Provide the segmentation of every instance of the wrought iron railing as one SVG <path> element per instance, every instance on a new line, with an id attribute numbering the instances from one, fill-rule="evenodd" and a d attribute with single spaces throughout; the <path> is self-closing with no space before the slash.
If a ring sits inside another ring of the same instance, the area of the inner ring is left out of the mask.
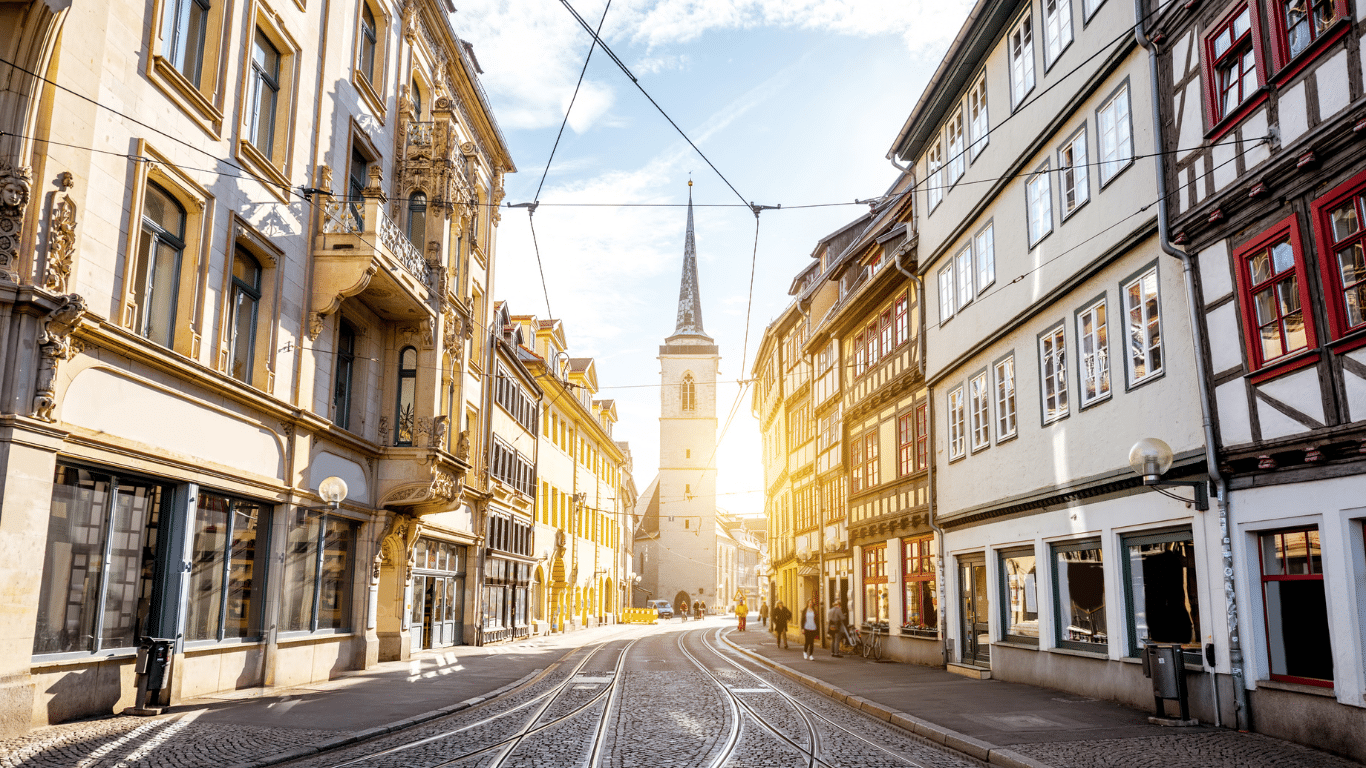
<path id="1" fill-rule="evenodd" d="M 407 236 L 381 209 L 378 213 L 379 225 L 379 233 L 381 244 L 391 252 L 411 275 L 428 288 L 432 287 L 431 274 L 425 259 L 421 253 L 409 240 Z"/>

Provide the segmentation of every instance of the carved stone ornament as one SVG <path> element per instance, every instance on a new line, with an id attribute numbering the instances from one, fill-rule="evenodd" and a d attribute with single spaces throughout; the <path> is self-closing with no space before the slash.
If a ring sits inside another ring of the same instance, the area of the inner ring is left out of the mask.
<path id="1" fill-rule="evenodd" d="M 387 415 L 381 415 L 378 424 L 378 431 L 381 445 L 388 445 L 390 432 L 389 427 L 389 421 Z"/>
<path id="2" fill-rule="evenodd" d="M 68 191 L 75 185 L 71 172 L 63 172 L 59 178 L 61 190 L 53 194 L 48 219 L 48 238 L 44 280 L 44 288 L 55 293 L 65 293 L 68 289 L 75 251 L 76 206 Z"/>
<path id="3" fill-rule="evenodd" d="M 436 416 L 432 423 L 432 444 L 438 447 L 445 445 L 449 429 L 449 415 Z"/>
<path id="4" fill-rule="evenodd" d="M 457 458 L 463 461 L 468 461 L 470 453 L 470 449 L 469 430 L 467 429 L 461 432 L 458 439 L 455 454 Z"/>
<path id="5" fill-rule="evenodd" d="M 330 192 L 332 190 L 333 176 L 332 169 L 327 165 L 319 165 L 317 168 L 317 184 L 320 189 Z"/>
<path id="6" fill-rule="evenodd" d="M 318 313 L 311 313 L 309 316 L 309 326 L 307 334 L 310 341 L 316 341 L 319 336 L 322 332 L 324 328 L 324 319 L 322 315 Z"/>
<path id="7" fill-rule="evenodd" d="M 30 199 L 31 187 L 31 171 L 26 167 L 16 167 L 6 160 L 0 160 L 0 279 L 16 283 L 19 279 L 16 269 L 25 208 Z"/>
<path id="8" fill-rule="evenodd" d="M 425 319 L 415 323 L 404 325 L 398 329 L 398 333 L 405 343 L 415 342 L 427 350 L 434 346 L 434 328 L 431 319 Z"/>
<path id="9" fill-rule="evenodd" d="M 77 294 L 70 294 L 63 297 L 63 302 L 43 319 L 43 330 L 38 339 L 39 361 L 36 379 L 36 386 L 31 415 L 35 418 L 49 422 L 55 421 L 52 414 L 56 404 L 55 385 L 58 364 L 71 356 L 69 339 L 87 310 L 85 300 Z"/>

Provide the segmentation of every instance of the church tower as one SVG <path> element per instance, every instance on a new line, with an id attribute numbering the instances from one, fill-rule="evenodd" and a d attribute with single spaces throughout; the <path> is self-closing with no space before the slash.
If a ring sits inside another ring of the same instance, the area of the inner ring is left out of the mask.
<path id="1" fill-rule="evenodd" d="M 710 607 L 725 607 L 731 596 L 718 594 L 716 490 L 717 390 L 716 384 L 720 357 L 717 344 L 704 330 L 698 276 L 690 180 L 686 232 L 675 330 L 660 347 L 661 381 L 660 453 L 657 486 L 657 529 L 650 555 L 654 560 L 649 569 L 655 597 L 677 603 L 681 593 Z"/>

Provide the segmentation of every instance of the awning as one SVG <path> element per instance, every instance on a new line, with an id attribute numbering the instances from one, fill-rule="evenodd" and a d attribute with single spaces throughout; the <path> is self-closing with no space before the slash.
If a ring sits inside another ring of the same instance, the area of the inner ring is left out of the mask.
<path id="1" fill-rule="evenodd" d="M 797 570 L 799 576 L 806 577 L 810 577 L 814 578 L 819 576 L 820 572 L 818 566 L 799 566 Z"/>

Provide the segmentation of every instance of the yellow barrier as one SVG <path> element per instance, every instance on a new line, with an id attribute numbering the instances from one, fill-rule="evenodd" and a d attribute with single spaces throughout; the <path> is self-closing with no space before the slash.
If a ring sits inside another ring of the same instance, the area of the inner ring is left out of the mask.
<path id="1" fill-rule="evenodd" d="M 622 623 L 635 624 L 657 624 L 658 612 L 655 608 L 628 608 L 623 610 L 621 617 Z"/>

